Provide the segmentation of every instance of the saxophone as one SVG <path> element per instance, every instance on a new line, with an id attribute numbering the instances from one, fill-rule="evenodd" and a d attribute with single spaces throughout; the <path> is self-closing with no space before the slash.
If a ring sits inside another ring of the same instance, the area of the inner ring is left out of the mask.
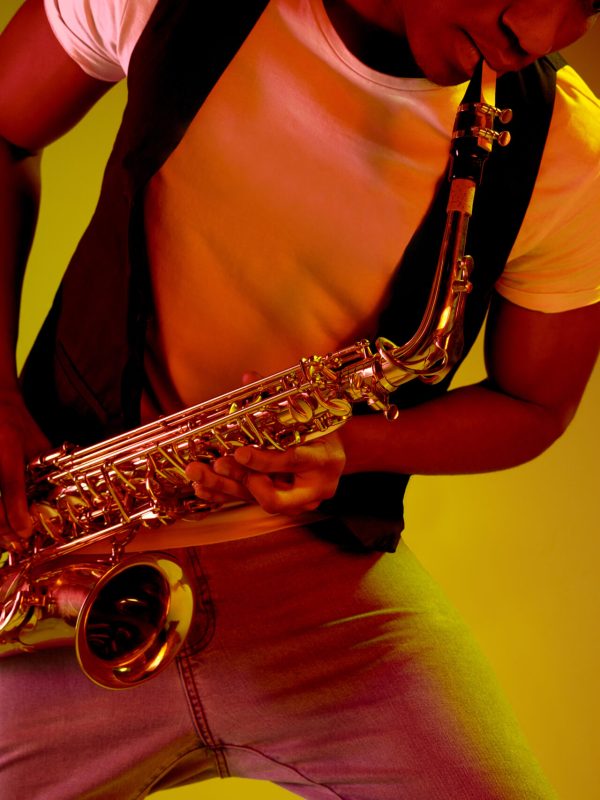
<path id="1" fill-rule="evenodd" d="M 89 447 L 64 446 L 35 458 L 27 467 L 27 488 L 33 532 L 21 551 L 5 551 L 0 557 L 0 657 L 73 643 L 81 669 L 96 684 L 111 689 L 130 688 L 154 676 L 171 662 L 185 641 L 194 612 L 192 582 L 174 555 L 158 552 L 126 553 L 127 544 L 146 529 L 169 524 L 188 515 L 208 513 L 214 507 L 195 497 L 185 474 L 186 464 L 197 460 L 209 462 L 246 444 L 285 450 L 332 432 L 350 418 L 354 403 L 366 403 L 392 421 L 399 413 L 388 397 L 399 385 L 416 378 L 428 382 L 439 382 L 457 361 L 462 348 L 462 326 L 473 261 L 465 252 L 467 229 L 483 168 L 494 142 L 507 145 L 510 135 L 493 129 L 496 118 L 507 124 L 512 113 L 466 95 L 457 112 L 451 144 L 450 189 L 444 236 L 425 314 L 414 336 L 400 347 L 381 337 L 372 346 L 366 339 L 327 355 L 306 357 L 290 368 L 223 395 Z M 98 541 L 108 543 L 109 556 L 77 558 L 75 553 Z"/>

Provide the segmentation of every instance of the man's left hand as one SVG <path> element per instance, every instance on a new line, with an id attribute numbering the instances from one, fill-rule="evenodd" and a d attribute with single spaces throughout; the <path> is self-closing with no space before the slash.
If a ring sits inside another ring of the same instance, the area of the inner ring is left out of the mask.
<path id="1" fill-rule="evenodd" d="M 193 482 L 195 494 L 210 503 L 221 504 L 237 500 L 258 503 L 267 513 L 293 515 L 315 510 L 321 502 L 333 496 L 344 469 L 346 459 L 341 437 L 334 431 L 313 442 L 292 447 L 283 452 L 246 445 L 235 450 L 233 454 L 219 458 L 211 464 L 196 462 L 189 464 L 186 470 L 188 478 Z"/>

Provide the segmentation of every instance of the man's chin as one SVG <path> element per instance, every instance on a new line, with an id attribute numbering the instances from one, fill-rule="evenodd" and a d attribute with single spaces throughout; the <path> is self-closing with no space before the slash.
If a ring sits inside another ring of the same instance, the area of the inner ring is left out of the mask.
<path id="1" fill-rule="evenodd" d="M 427 79 L 434 84 L 441 86 L 452 86 L 461 84 L 470 80 L 481 57 L 474 58 L 465 63 L 457 63 L 456 61 L 442 60 L 439 58 L 431 58 L 415 56 L 418 65 Z"/>
<path id="2" fill-rule="evenodd" d="M 462 84 L 469 81 L 473 75 L 474 69 L 469 72 L 464 70 L 452 69 L 434 71 L 436 70 L 424 71 L 425 76 L 430 82 L 442 87 L 455 86 Z"/>

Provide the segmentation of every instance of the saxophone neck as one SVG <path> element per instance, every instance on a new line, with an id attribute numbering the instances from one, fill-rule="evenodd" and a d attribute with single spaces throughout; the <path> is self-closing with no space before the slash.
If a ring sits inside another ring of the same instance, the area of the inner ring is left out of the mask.
<path id="1" fill-rule="evenodd" d="M 419 326 L 411 339 L 401 346 L 390 348 L 389 343 L 383 344 L 382 370 L 386 391 L 416 377 L 426 382 L 437 382 L 444 378 L 459 359 L 463 348 L 463 332 L 466 295 L 471 291 L 470 276 L 474 265 L 472 257 L 465 254 L 469 222 L 473 212 L 477 188 L 481 182 L 485 165 L 495 144 L 506 146 L 510 140 L 510 134 L 506 130 L 498 131 L 495 127 L 497 121 L 504 125 L 513 117 L 510 109 L 502 110 L 485 101 L 482 95 L 483 64 L 480 64 L 457 111 L 451 140 L 448 179 L 450 183 L 444 231 L 435 273 L 426 308 Z"/>

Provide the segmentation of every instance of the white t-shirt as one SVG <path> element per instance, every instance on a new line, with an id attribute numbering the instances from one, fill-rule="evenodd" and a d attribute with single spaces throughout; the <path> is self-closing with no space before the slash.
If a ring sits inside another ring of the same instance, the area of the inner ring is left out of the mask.
<path id="1" fill-rule="evenodd" d="M 240 372 L 252 367 L 267 375 L 296 361 L 300 355 L 330 351 L 372 328 L 400 254 L 425 212 L 435 184 L 445 166 L 455 111 L 466 87 L 439 87 L 424 79 L 405 79 L 384 75 L 365 66 L 347 50 L 330 23 L 320 0 L 272 0 L 261 20 L 201 110 L 192 153 L 187 136 L 151 186 L 149 203 L 156 217 L 149 236 L 158 312 L 157 350 L 168 354 L 170 377 L 176 395 L 163 398 L 165 406 L 189 404 L 239 385 Z M 600 298 L 600 229 L 596 217 L 600 202 L 600 102 L 570 67 L 559 72 L 555 112 L 537 184 L 521 231 L 497 289 L 504 297 L 524 307 L 553 313 L 590 304 Z M 85 71 L 96 78 L 114 81 L 126 76 L 131 52 L 157 0 L 44 0 L 51 25 L 62 46 Z M 194 190 L 193 216 L 181 209 L 162 215 L 167 204 L 177 202 L 176 192 L 169 194 L 169 182 L 192 174 L 191 158 L 203 178 Z M 185 325 L 198 295 L 203 297 L 202 322 L 186 335 Z M 194 258 L 180 260 L 175 271 L 169 257 L 172 243 L 189 248 Z"/>

